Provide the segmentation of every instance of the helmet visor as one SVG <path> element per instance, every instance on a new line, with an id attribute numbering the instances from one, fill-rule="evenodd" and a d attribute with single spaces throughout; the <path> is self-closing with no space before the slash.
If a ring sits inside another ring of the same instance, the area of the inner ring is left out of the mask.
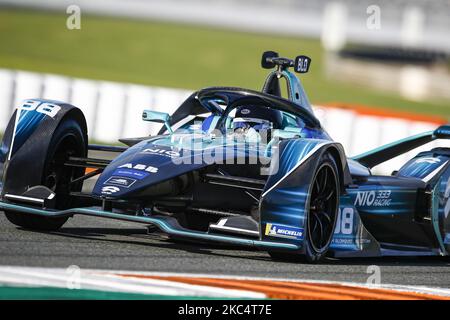
<path id="1" fill-rule="evenodd" d="M 268 130 L 272 129 L 272 123 L 268 121 L 263 119 L 251 118 L 236 118 L 234 119 L 233 120 L 233 128 L 234 130 L 239 129 L 248 129 L 252 128 L 258 131 L 264 130 Z"/>

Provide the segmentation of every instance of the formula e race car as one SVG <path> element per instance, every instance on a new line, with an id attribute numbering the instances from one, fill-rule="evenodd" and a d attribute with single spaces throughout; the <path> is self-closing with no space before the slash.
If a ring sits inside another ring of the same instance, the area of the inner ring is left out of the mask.
<path id="1" fill-rule="evenodd" d="M 437 148 L 417 155 L 388 176 L 373 175 L 370 168 L 436 139 L 450 139 L 450 125 L 444 125 L 431 132 L 427 132 L 392 143 L 352 158 L 347 158 L 341 144 L 332 140 L 314 114 L 300 81 L 288 68 L 300 73 L 307 73 L 311 59 L 302 55 L 293 60 L 280 57 L 274 52 L 264 52 L 261 66 L 271 70 L 261 92 L 233 87 L 211 87 L 194 92 L 172 115 L 148 110 L 143 111 L 143 120 L 162 124 L 158 135 L 143 138 L 123 139 L 124 147 L 88 144 L 88 132 L 85 117 L 79 109 L 68 103 L 38 99 L 25 100 L 15 111 L 5 131 L 1 147 L 0 160 L 2 182 L 0 208 L 11 223 L 26 229 L 50 231 L 60 229 L 69 218 L 77 214 L 142 223 L 151 230 L 158 229 L 174 239 L 192 242 L 213 242 L 236 246 L 250 246 L 267 251 L 274 260 L 302 260 L 315 263 L 325 256 L 350 257 L 448 255 L 450 251 L 450 148 Z M 112 160 L 90 155 L 108 152 L 118 155 Z M 286 82 L 287 93 L 282 96 L 282 81 Z M 86 181 L 95 180 L 90 189 Z"/>

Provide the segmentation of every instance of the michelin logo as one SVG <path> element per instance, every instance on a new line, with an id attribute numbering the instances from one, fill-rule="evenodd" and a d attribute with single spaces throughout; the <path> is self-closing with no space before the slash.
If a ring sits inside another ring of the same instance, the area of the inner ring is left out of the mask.
<path id="1" fill-rule="evenodd" d="M 303 238 L 304 230 L 300 228 L 296 228 L 292 227 L 277 225 L 268 223 L 267 225 L 266 223 L 265 235 L 275 237 L 287 238 L 289 239 L 302 240 Z"/>

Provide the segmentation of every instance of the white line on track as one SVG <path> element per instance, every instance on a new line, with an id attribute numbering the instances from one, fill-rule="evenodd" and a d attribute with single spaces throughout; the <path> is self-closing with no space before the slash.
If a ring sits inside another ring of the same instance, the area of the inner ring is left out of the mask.
<path id="1" fill-rule="evenodd" d="M 249 298 L 258 299 L 265 298 L 265 294 L 242 290 L 226 289 L 208 286 L 192 285 L 172 281 L 149 279 L 125 278 L 118 276 L 112 270 L 108 273 L 82 269 L 77 279 L 81 289 L 87 289 L 118 292 L 126 292 L 153 295 L 180 296 L 192 296 L 224 298 Z M 74 279 L 64 269 L 17 267 L 0 267 L 0 285 L 29 286 L 47 286 L 52 287 L 67 288 L 69 283 L 73 283 Z"/>
<path id="2" fill-rule="evenodd" d="M 450 288 L 439 288 L 423 286 L 400 285 L 388 284 L 373 285 L 364 283 L 300 279 L 273 278 L 223 275 L 156 272 L 145 272 L 117 270 L 81 269 L 79 279 L 80 288 L 105 291 L 126 292 L 145 294 L 176 296 L 194 296 L 225 298 L 248 298 L 259 299 L 267 297 L 262 293 L 243 290 L 227 289 L 216 287 L 186 284 L 174 281 L 143 278 L 133 278 L 120 276 L 125 275 L 167 277 L 206 278 L 237 280 L 257 280 L 320 284 L 332 284 L 371 289 L 384 289 L 396 291 L 436 295 L 450 297 Z M 43 268 L 11 266 L 0 266 L 0 285 L 29 286 L 44 286 L 66 288 L 70 279 L 66 269 L 58 268 Z"/>

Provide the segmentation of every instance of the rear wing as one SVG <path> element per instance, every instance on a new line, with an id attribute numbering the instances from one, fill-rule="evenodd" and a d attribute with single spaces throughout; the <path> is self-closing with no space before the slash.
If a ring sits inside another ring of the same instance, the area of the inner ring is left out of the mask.
<path id="1" fill-rule="evenodd" d="M 450 124 L 439 126 L 436 130 L 423 133 L 416 135 L 390 143 L 375 149 L 353 157 L 352 159 L 369 168 L 373 168 L 377 165 L 387 161 L 398 156 L 432 141 L 439 139 L 450 139 Z"/>

